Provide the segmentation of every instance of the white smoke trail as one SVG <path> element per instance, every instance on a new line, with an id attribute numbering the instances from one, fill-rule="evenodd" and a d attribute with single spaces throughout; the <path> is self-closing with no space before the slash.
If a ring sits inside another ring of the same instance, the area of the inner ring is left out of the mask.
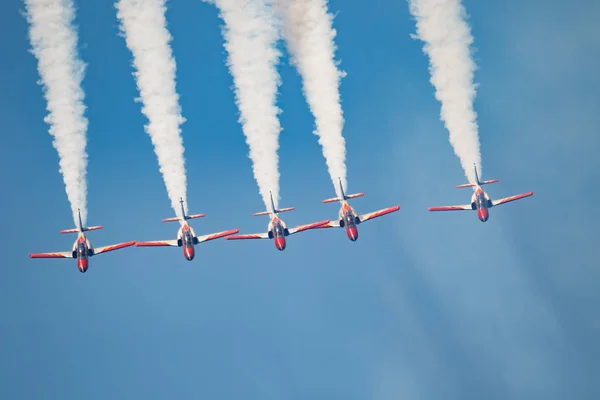
<path id="1" fill-rule="evenodd" d="M 134 74 L 140 94 L 140 99 L 143 104 L 142 112 L 150 122 L 144 127 L 152 141 L 170 200 L 174 211 L 180 217 L 181 211 L 179 201 L 180 196 L 185 201 L 184 206 L 187 214 L 185 160 L 180 125 L 186 121 L 182 116 L 175 82 L 176 66 L 169 42 L 173 39 L 166 27 L 166 0 L 120 0 L 116 5 L 118 17 L 121 23 L 120 29 L 133 56 L 133 64 L 136 70 Z"/>
<path id="2" fill-rule="evenodd" d="M 281 129 L 277 114 L 281 111 L 275 106 L 277 91 L 280 81 L 276 66 L 281 53 L 275 48 L 278 37 L 278 25 L 271 5 L 265 0 L 204 0 L 217 5 L 225 25 L 222 30 L 225 41 L 224 46 L 228 53 L 228 64 L 235 86 L 236 102 L 240 112 L 239 119 L 249 147 L 249 155 L 253 163 L 253 172 L 266 208 L 270 209 L 269 190 L 272 194 L 276 208 L 279 200 L 278 139 Z"/>
<path id="3" fill-rule="evenodd" d="M 330 175 L 338 196 L 342 196 L 338 186 L 338 176 L 341 180 L 343 186 L 346 190 L 345 140 L 342 135 L 342 131 L 344 123 L 339 91 L 340 79 L 346 74 L 337 69 L 337 64 L 334 59 L 336 47 L 334 43 L 336 32 L 332 27 L 333 16 L 327 12 L 327 0 L 283 0 L 280 5 L 284 23 L 284 34 L 291 57 L 303 80 L 303 90 L 311 111 L 315 118 L 316 129 L 314 133 L 319 136 L 319 142 L 322 147 Z"/>
<path id="4" fill-rule="evenodd" d="M 85 65 L 79 58 L 77 52 L 78 37 L 73 24 L 75 14 L 72 0 L 25 0 L 28 24 L 30 24 L 29 37 L 32 47 L 32 52 L 38 60 L 38 71 L 40 75 L 49 114 L 44 119 L 50 125 L 49 132 L 54 138 L 53 144 L 59 155 L 60 172 L 62 173 L 68 199 L 71 205 L 74 222 L 78 224 L 77 209 L 81 209 L 81 217 L 84 225 L 87 217 L 87 205 L 86 196 L 87 192 L 86 177 L 87 160 L 86 147 L 86 134 L 88 122 L 85 116 L 84 95 L 81 85 L 84 75 Z"/>
<path id="5" fill-rule="evenodd" d="M 473 103 L 476 93 L 476 86 L 473 81 L 476 66 L 471 57 L 469 47 L 474 42 L 466 18 L 466 11 L 459 0 L 409 0 L 410 13 L 416 18 L 418 38 L 425 42 L 424 51 L 429 57 L 430 63 L 431 82 L 436 91 L 436 97 L 441 103 L 441 118 L 450 134 L 450 141 L 470 183 L 476 182 L 472 164 L 477 164 L 478 173 L 481 171 L 481 159 L 476 114 L 473 109 Z"/>

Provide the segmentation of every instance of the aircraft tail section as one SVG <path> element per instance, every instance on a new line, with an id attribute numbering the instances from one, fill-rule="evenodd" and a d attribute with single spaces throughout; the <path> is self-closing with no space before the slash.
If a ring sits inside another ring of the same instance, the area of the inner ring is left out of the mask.
<path id="1" fill-rule="evenodd" d="M 61 234 L 74 233 L 83 232 L 101 229 L 104 227 L 102 226 L 91 226 L 89 227 L 77 228 L 61 230 L 60 233 Z"/>
<path id="2" fill-rule="evenodd" d="M 295 207 L 290 207 L 286 208 L 278 209 L 275 207 L 271 192 L 270 191 L 271 211 L 265 211 L 254 213 L 253 212 L 252 216 L 259 216 L 275 214 L 295 210 Z"/>
<path id="3" fill-rule="evenodd" d="M 97 226 L 83 227 L 83 224 L 81 218 L 80 211 L 78 208 L 78 228 L 68 229 L 62 230 L 61 229 L 60 234 L 75 233 L 83 232 L 101 229 L 104 227 L 102 226 Z"/>
<path id="4" fill-rule="evenodd" d="M 500 181 L 496 179 L 492 180 L 480 181 L 479 178 L 476 166 L 474 163 L 474 170 L 477 184 L 464 184 L 456 186 L 456 188 L 474 187 L 478 185 L 484 185 L 498 182 Z"/>
<path id="5" fill-rule="evenodd" d="M 322 201 L 323 203 L 340 202 L 345 200 L 359 197 L 364 196 L 364 192 L 362 192 L 354 194 L 346 195 L 344 192 L 340 177 L 339 179 L 338 177 L 339 186 L 342 197 L 337 197 L 326 199 Z"/>
<path id="6" fill-rule="evenodd" d="M 183 207 L 184 202 L 182 198 L 180 198 L 181 212 L 182 217 L 174 217 L 163 219 L 163 222 L 173 222 L 177 221 L 181 222 L 186 220 L 199 218 L 207 216 L 204 214 L 186 215 L 185 211 L 184 206 Z"/>

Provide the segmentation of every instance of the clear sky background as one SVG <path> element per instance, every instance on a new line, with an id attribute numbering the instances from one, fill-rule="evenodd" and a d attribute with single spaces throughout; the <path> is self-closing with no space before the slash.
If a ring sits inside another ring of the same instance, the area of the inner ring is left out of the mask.
<path id="1" fill-rule="evenodd" d="M 129 248 L 92 258 L 87 274 L 80 274 L 73 260 L 30 260 L 28 253 L 69 250 L 75 237 L 57 232 L 72 227 L 71 213 L 45 117 L 46 111 L 35 60 L 29 49 L 22 1 L 0 1 L 0 92 L 2 205 L 0 289 L 0 399 L 204 398 L 209 399 L 587 399 L 600 397 L 600 318 L 600 264 L 597 256 L 599 211 L 600 123 L 600 3 L 592 0 L 507 2 L 465 1 L 475 38 L 478 91 L 476 102 L 485 179 L 501 179 L 486 189 L 494 199 L 533 190 L 534 197 L 491 210 L 490 220 L 483 225 L 473 213 L 428 213 L 427 206 L 467 203 L 472 191 L 453 187 L 467 181 L 441 122 L 421 43 L 408 37 L 416 29 L 404 0 L 332 0 L 340 64 L 348 74 L 341 86 L 345 119 L 349 191 L 364 191 L 367 195 L 351 203 L 362 214 L 399 203 L 401 211 L 360 226 L 360 239 L 352 244 L 341 230 L 311 231 L 291 237 L 284 253 L 267 241 L 229 242 L 222 239 L 199 246 L 191 263 L 175 248 Z M 77 1 L 81 57 L 88 65 L 84 86 L 88 120 L 88 224 L 106 227 L 87 236 L 96 247 L 127 240 L 174 239 L 178 226 L 160 222 L 172 212 L 141 111 L 131 65 L 131 55 L 119 33 L 112 1 Z M 207 217 L 192 223 L 198 235 L 238 227 L 244 233 L 265 231 L 268 219 L 249 215 L 263 210 L 234 101 L 216 9 L 198 0 L 170 1 L 167 16 L 177 67 L 177 85 L 186 122 L 183 126 L 190 213 L 207 213 Z M 280 140 L 281 207 L 295 206 L 298 210 L 282 215 L 289 226 L 335 217 L 339 206 L 320 202 L 334 193 L 297 74 L 285 57 L 279 67 L 283 83 L 278 101 L 283 129 Z"/>

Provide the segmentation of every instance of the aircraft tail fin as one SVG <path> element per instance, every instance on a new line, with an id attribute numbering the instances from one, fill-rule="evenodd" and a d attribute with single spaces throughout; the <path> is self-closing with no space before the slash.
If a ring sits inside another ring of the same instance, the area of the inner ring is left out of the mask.
<path id="1" fill-rule="evenodd" d="M 323 203 L 340 202 L 345 200 L 359 197 L 364 196 L 364 192 L 362 192 L 354 194 L 347 195 L 344 193 L 343 186 L 341 182 L 341 178 L 338 178 L 339 186 L 341 195 L 343 196 L 339 197 L 336 197 L 323 200 L 322 201 Z"/>
<path id="2" fill-rule="evenodd" d="M 271 211 L 265 211 L 254 213 L 253 212 L 252 216 L 258 216 L 269 215 L 273 213 L 275 214 L 294 210 L 296 208 L 294 207 L 290 207 L 286 208 L 278 209 L 275 207 L 271 191 L 270 193 L 271 209 Z"/>
<path id="3" fill-rule="evenodd" d="M 101 229 L 104 227 L 102 226 L 95 226 L 83 227 L 82 219 L 81 218 L 80 211 L 78 208 L 78 228 L 69 229 L 61 230 L 60 233 L 61 234 L 76 233 L 89 231 Z"/>
<path id="4" fill-rule="evenodd" d="M 83 232 L 101 229 L 104 227 L 102 226 L 91 226 L 89 227 L 77 228 L 61 230 L 60 233 L 61 234 L 74 233 Z"/>
<path id="5" fill-rule="evenodd" d="M 477 170 L 475 163 L 473 166 L 476 180 L 477 184 L 464 184 L 456 186 L 456 188 L 474 187 L 478 185 L 484 185 L 498 182 L 500 181 L 496 179 L 492 180 L 480 181 L 479 178 Z"/>
<path id="6" fill-rule="evenodd" d="M 172 222 L 179 221 L 181 222 L 186 220 L 199 218 L 207 216 L 204 214 L 186 215 L 185 212 L 184 205 L 183 207 L 184 202 L 182 198 L 180 198 L 181 212 L 182 217 L 174 217 L 163 219 L 163 222 Z"/>

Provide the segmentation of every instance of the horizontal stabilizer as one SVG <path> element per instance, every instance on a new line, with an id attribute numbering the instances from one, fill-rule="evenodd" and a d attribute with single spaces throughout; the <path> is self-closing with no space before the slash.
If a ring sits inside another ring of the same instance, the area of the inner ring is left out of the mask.
<path id="1" fill-rule="evenodd" d="M 201 218 L 207 216 L 204 214 L 197 214 L 193 215 L 190 215 L 185 217 L 186 220 L 191 219 Z"/>
<path id="2" fill-rule="evenodd" d="M 274 212 L 275 214 L 295 210 L 295 207 L 290 207 L 288 208 L 284 208 L 275 210 Z M 258 216 L 269 215 L 272 213 L 269 211 L 262 211 L 264 212 L 260 212 L 252 214 L 252 216 Z"/>
<path id="3" fill-rule="evenodd" d="M 348 195 L 344 195 L 344 197 L 343 198 L 337 197 L 327 199 L 322 201 L 324 203 L 340 202 L 344 200 L 360 197 L 364 196 L 364 192 L 362 192 L 360 193 L 352 194 Z"/>
<path id="4" fill-rule="evenodd" d="M 61 230 L 60 233 L 63 234 L 72 233 L 76 233 L 80 232 L 80 230 L 76 228 L 72 229 Z M 86 227 L 82 229 L 83 232 L 101 229 L 104 227 L 102 226 L 92 226 L 90 227 Z"/>
<path id="5" fill-rule="evenodd" d="M 167 218 L 163 219 L 162 222 L 170 222 L 181 221 L 186 220 L 199 218 L 207 216 L 204 214 L 196 214 L 194 215 L 184 216 L 184 218 L 175 217 Z"/>
<path id="6" fill-rule="evenodd" d="M 498 182 L 500 181 L 496 179 L 494 180 L 490 180 L 479 182 L 479 185 L 484 185 Z M 456 186 L 456 188 L 463 188 L 470 187 L 474 187 L 477 185 L 473 184 L 464 184 Z"/>

